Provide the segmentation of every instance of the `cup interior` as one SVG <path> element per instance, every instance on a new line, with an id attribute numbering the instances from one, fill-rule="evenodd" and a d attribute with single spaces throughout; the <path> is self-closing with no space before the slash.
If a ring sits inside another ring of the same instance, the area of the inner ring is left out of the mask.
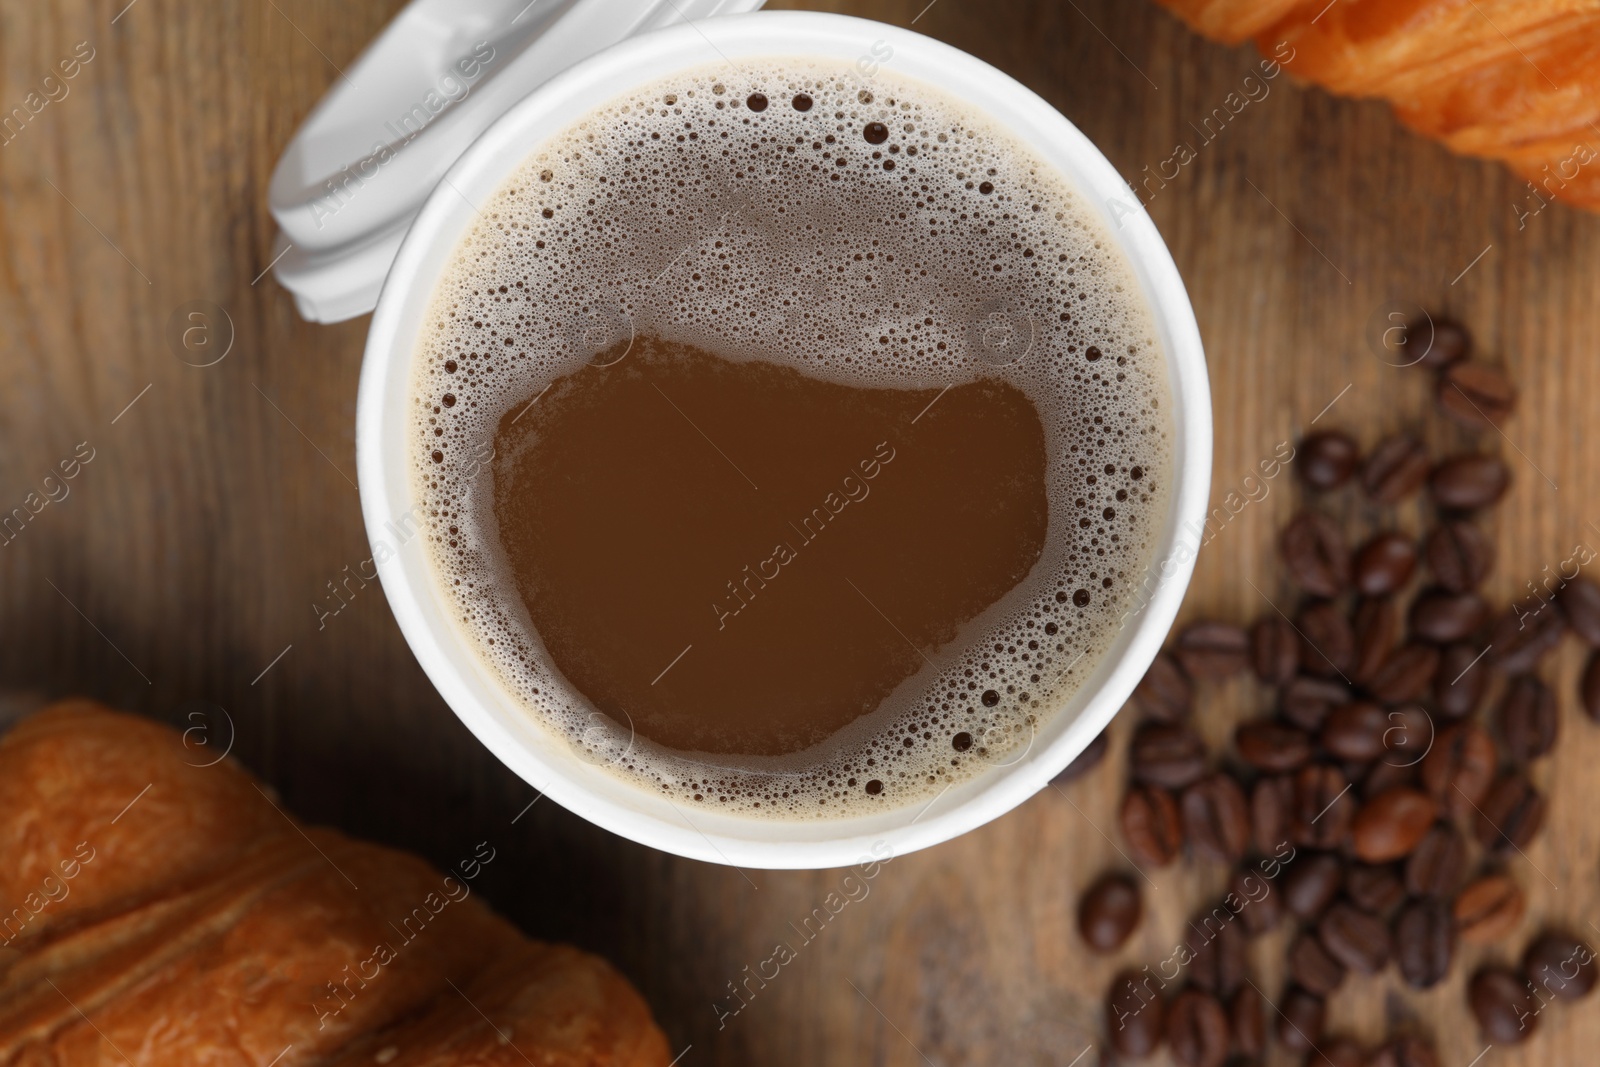
<path id="1" fill-rule="evenodd" d="M 357 401 L 357 455 L 363 511 L 385 593 L 411 649 L 451 709 L 496 756 L 542 794 L 598 825 L 638 842 L 691 858 L 743 867 L 818 868 L 844 866 L 888 848 L 897 855 L 946 840 L 1006 813 L 1042 788 L 1093 740 L 1121 707 L 1153 658 L 1172 623 L 1193 567 L 1193 531 L 1203 525 L 1210 476 L 1211 422 L 1209 389 L 1198 328 L 1176 266 L 1138 200 L 1107 160 L 1068 120 L 1021 84 L 980 60 L 919 34 L 871 21 L 820 13 L 766 12 L 710 19 L 633 38 L 592 57 L 537 89 L 493 125 L 457 162 L 420 211 L 386 280 L 369 332 Z M 867 77 L 884 67 L 957 98 L 1026 144 L 1073 184 L 1119 246 L 1149 307 L 1166 360 L 1174 434 L 1170 499 L 1151 553 L 1154 581 L 1097 666 L 1041 729 L 1023 757 L 951 787 L 928 805 L 830 821 L 790 822 L 693 811 L 586 762 L 524 710 L 474 652 L 437 585 L 427 547 L 405 517 L 415 504 L 408 440 L 412 360 L 434 288 L 478 210 L 536 146 L 620 93 L 682 70 L 758 57 L 813 57 L 847 64 Z"/>

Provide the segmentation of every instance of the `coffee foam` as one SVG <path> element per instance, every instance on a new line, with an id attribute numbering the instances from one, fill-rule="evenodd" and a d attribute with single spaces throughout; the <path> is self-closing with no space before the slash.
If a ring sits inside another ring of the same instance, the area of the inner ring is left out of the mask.
<path id="1" fill-rule="evenodd" d="M 739 68 L 695 69 L 615 99 L 536 149 L 483 208 L 441 277 L 415 357 L 412 381 L 415 485 L 437 579 L 465 634 L 510 695 L 581 756 L 678 803 L 781 818 L 839 818 L 921 801 L 990 767 L 1020 759 L 1044 724 L 1090 674 L 1117 632 L 1167 506 L 1172 431 L 1163 358 L 1150 316 L 1119 250 L 1079 193 L 1024 146 L 931 86 L 882 73 L 864 83 L 851 68 L 827 61 L 746 62 Z M 692 343 L 729 358 L 777 358 L 813 376 L 858 386 L 936 388 L 986 375 L 1012 381 L 1038 406 L 1049 446 L 1049 525 L 1044 553 L 1027 580 L 972 623 L 878 709 L 822 745 L 782 759 L 699 758 L 658 748 L 593 709 L 554 669 L 505 570 L 492 508 L 491 447 L 499 420 L 584 363 L 611 360 L 639 332 Z"/>

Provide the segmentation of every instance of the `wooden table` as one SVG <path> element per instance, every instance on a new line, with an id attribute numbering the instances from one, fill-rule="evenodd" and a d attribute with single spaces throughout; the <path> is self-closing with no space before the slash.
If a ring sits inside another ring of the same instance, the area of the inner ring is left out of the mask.
<path id="1" fill-rule="evenodd" d="M 412 658 L 374 585 L 318 625 L 330 584 L 369 557 L 354 486 L 353 419 L 365 319 L 331 327 L 306 324 L 265 270 L 274 233 L 264 193 L 275 158 L 307 110 L 400 3 L 138 1 L 113 21 L 124 1 L 4 2 L 0 9 L 1 106 L 15 106 L 82 40 L 94 51 L 75 79 L 0 151 L 0 509 L 21 505 L 82 442 L 94 457 L 0 552 L 0 682 L 18 694 L 84 692 L 177 723 L 195 699 L 226 707 L 239 731 L 234 753 L 272 780 L 298 813 L 450 863 L 488 839 L 501 855 L 481 882 L 492 902 L 536 936 L 571 940 L 610 956 L 646 993 L 685 1064 L 1063 1064 L 1108 1059 L 1099 1005 L 1114 963 L 1089 957 L 1072 928 L 1077 890 L 1118 859 L 1115 820 L 1129 720 L 1120 720 L 1103 770 L 944 847 L 897 859 L 723 1029 L 711 1004 L 838 884 L 841 872 L 750 873 L 675 859 L 615 838 L 546 803 L 485 751 L 439 700 Z M 1214 498 L 1338 398 L 1319 425 L 1343 424 L 1369 444 L 1392 427 L 1422 425 L 1440 448 L 1466 440 L 1431 416 L 1424 377 L 1383 366 L 1362 341 L 1367 321 L 1393 301 L 1416 301 L 1463 318 L 1523 385 L 1522 403 L 1498 447 L 1517 479 L 1492 528 L 1502 550 L 1490 592 L 1502 603 L 1581 545 L 1600 546 L 1600 471 L 1586 437 L 1600 419 L 1600 220 L 1553 207 L 1517 226 L 1522 183 L 1408 135 L 1379 104 L 1339 101 L 1276 79 L 1149 203 L 1188 283 L 1210 356 L 1218 421 Z M 915 25 L 1007 70 L 1057 105 L 1134 181 L 1156 165 L 1256 67 L 1255 52 L 1210 46 L 1153 6 L 1121 0 L 937 0 Z M 1546 671 L 1562 696 L 1563 742 L 1535 775 L 1554 792 L 1547 831 L 1511 868 L 1532 896 L 1530 917 L 1505 948 L 1467 957 L 1505 957 L 1548 920 L 1599 938 L 1600 729 L 1580 717 L 1571 696 L 1581 657 L 1571 641 Z M 1299 492 L 1285 479 L 1224 527 L 1202 553 L 1185 613 L 1247 621 L 1270 609 L 1242 578 L 1275 597 L 1289 595 L 1271 559 L 1274 533 Z M 1404 1025 L 1435 1033 L 1449 1067 L 1466 1067 L 1485 1046 L 1463 1009 L 1465 968 L 1427 996 L 1404 992 L 1394 976 L 1343 990 L 1332 1003 L 1332 1026 L 1371 1039 Z M 1217 890 L 1222 871 L 1169 869 L 1155 874 L 1145 924 L 1118 961 L 1149 963 L 1170 953 L 1188 912 Z M 1593 1062 L 1600 1025 L 1594 1002 L 1548 1013 L 1541 1034 L 1519 1050 L 1494 1048 L 1482 1064 Z M 226 359 L 203 369 L 178 361 L 163 338 L 175 309 L 199 299 L 225 307 L 236 335 Z M 1200 722 L 1217 745 L 1264 697 L 1245 683 L 1207 695 Z M 906 26 L 927 0 L 864 0 L 828 6 Z M 1278 990 L 1280 944 L 1258 948 L 1262 988 Z"/>

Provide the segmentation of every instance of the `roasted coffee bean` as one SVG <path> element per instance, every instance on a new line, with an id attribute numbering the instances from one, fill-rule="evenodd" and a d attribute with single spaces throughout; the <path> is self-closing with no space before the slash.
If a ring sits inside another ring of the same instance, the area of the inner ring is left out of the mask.
<path id="1" fill-rule="evenodd" d="M 1080 898 L 1077 917 L 1079 933 L 1093 951 L 1105 954 L 1114 952 L 1122 946 L 1136 929 L 1142 916 L 1142 901 L 1138 885 L 1127 875 L 1113 872 L 1105 874 L 1087 888 Z"/>
<path id="2" fill-rule="evenodd" d="M 1471 980 L 1468 989 L 1468 1002 L 1485 1038 L 1496 1044 L 1517 1044 L 1531 1036 L 1537 1026 L 1540 1005 L 1521 977 L 1509 969 L 1502 967 L 1488 967 L 1476 973 Z"/>
<path id="3" fill-rule="evenodd" d="M 1290 828 L 1295 841 L 1307 847 L 1329 849 L 1339 846 L 1350 829 L 1356 805 L 1345 777 L 1337 767 L 1325 764 L 1309 764 L 1296 773 Z"/>
<path id="4" fill-rule="evenodd" d="M 1600 723 L 1600 650 L 1591 655 L 1587 662 L 1580 680 L 1580 702 L 1583 709 L 1590 719 Z"/>
<path id="5" fill-rule="evenodd" d="M 1120 819 L 1123 835 L 1136 861 L 1144 866 L 1163 867 L 1175 858 L 1183 843 L 1182 821 L 1176 798 L 1168 791 L 1159 787 L 1134 785 L 1124 798 L 1120 812 Z"/>
<path id="6" fill-rule="evenodd" d="M 1134 780 L 1170 789 L 1181 789 L 1196 780 L 1205 772 L 1205 743 L 1194 731 L 1183 725 L 1169 723 L 1145 722 L 1138 727 L 1131 742 L 1130 759 Z"/>
<path id="7" fill-rule="evenodd" d="M 1228 1002 L 1229 1027 L 1233 1053 L 1241 1056 L 1258 1057 L 1264 1054 L 1266 1043 L 1266 1007 L 1263 995 L 1255 988 L 1247 985 L 1238 990 Z"/>
<path id="8" fill-rule="evenodd" d="M 1366 911 L 1376 915 L 1386 915 L 1405 899 L 1405 885 L 1392 864 L 1377 865 L 1354 863 L 1347 867 L 1344 880 L 1344 892 L 1354 904 Z"/>
<path id="9" fill-rule="evenodd" d="M 1426 693 L 1436 674 L 1439 662 L 1439 651 L 1435 646 L 1412 642 L 1393 651 L 1366 683 L 1366 689 L 1380 702 L 1391 704 L 1414 700 Z"/>
<path id="10" fill-rule="evenodd" d="M 1482 430 L 1501 427 L 1515 406 L 1516 391 L 1506 374 L 1498 368 L 1483 363 L 1465 362 L 1452 365 L 1440 378 L 1437 397 L 1441 410 L 1449 417 L 1468 428 Z"/>
<path id="11" fill-rule="evenodd" d="M 1424 837 L 1406 861 L 1404 878 L 1407 890 L 1414 897 L 1434 899 L 1448 899 L 1453 896 L 1465 871 L 1468 857 L 1466 842 L 1455 828 L 1445 823 L 1437 823 Z"/>
<path id="12" fill-rule="evenodd" d="M 1295 676 L 1299 663 L 1299 636 L 1288 620 L 1275 613 L 1259 620 L 1251 629 L 1251 653 L 1253 670 L 1261 681 L 1270 685 L 1283 685 Z"/>
<path id="13" fill-rule="evenodd" d="M 1362 1067 L 1441 1067 L 1438 1055 L 1433 1046 L 1423 1039 L 1411 1036 L 1404 1036 L 1392 1040 L 1376 1051 Z"/>
<path id="14" fill-rule="evenodd" d="M 1596 985 L 1597 971 L 1594 951 L 1586 942 L 1562 933 L 1551 932 L 1542 935 L 1529 945 L 1522 959 L 1522 975 L 1538 989 L 1564 1000 L 1578 1000 L 1588 995 Z"/>
<path id="15" fill-rule="evenodd" d="M 1367 597 L 1383 597 L 1393 594 L 1408 582 L 1414 571 L 1418 556 L 1415 544 L 1408 536 L 1395 532 L 1386 532 L 1373 536 L 1356 551 L 1352 564 L 1353 582 L 1357 591 Z"/>
<path id="16" fill-rule="evenodd" d="M 1407 704 L 1388 710 L 1388 726 L 1383 735 L 1384 755 L 1381 762 L 1398 767 L 1417 767 L 1436 741 L 1436 732 L 1432 718 L 1424 708 L 1415 704 Z"/>
<path id="17" fill-rule="evenodd" d="M 1532 672 L 1545 655 L 1558 645 L 1566 625 L 1565 619 L 1559 611 L 1546 604 L 1536 610 L 1519 612 L 1514 606 L 1495 619 L 1487 638 L 1488 653 L 1485 660 L 1509 676 Z"/>
<path id="18" fill-rule="evenodd" d="M 1354 613 L 1352 622 L 1355 644 L 1354 660 L 1349 677 L 1359 685 L 1367 685 L 1380 671 L 1393 649 L 1398 632 L 1396 612 L 1393 602 L 1387 598 L 1360 600 Z"/>
<path id="19" fill-rule="evenodd" d="M 1261 936 L 1274 930 L 1281 920 L 1284 906 L 1283 896 L 1260 871 L 1247 867 L 1236 870 L 1230 882 L 1228 891 L 1238 910 L 1239 918 L 1247 934 L 1251 936 Z"/>
<path id="20" fill-rule="evenodd" d="M 1444 522 L 1430 534 L 1425 544 L 1425 557 L 1438 585 L 1451 592 L 1464 593 L 1476 590 L 1492 569 L 1495 556 L 1493 543 L 1480 527 L 1468 520 L 1462 519 Z"/>
<path id="21" fill-rule="evenodd" d="M 1332 708 L 1349 702 L 1352 698 L 1349 687 L 1337 680 L 1318 678 L 1301 674 L 1288 683 L 1280 693 L 1279 706 L 1282 716 L 1290 722 L 1308 731 L 1317 731 Z"/>
<path id="22" fill-rule="evenodd" d="M 1433 987 L 1446 976 L 1453 958 L 1455 933 L 1449 909 L 1439 900 L 1415 900 L 1408 903 L 1396 918 L 1393 936 L 1396 961 L 1403 978 L 1412 987 L 1422 989 Z"/>
<path id="23" fill-rule="evenodd" d="M 1314 934 L 1308 931 L 1301 933 L 1290 947 L 1287 960 L 1288 978 L 1318 996 L 1325 997 L 1331 996 L 1343 982 L 1347 972 L 1347 968 L 1328 952 Z"/>
<path id="24" fill-rule="evenodd" d="M 1337 854 L 1324 852 L 1300 855 L 1287 867 L 1282 877 L 1282 888 L 1285 905 L 1290 913 L 1301 919 L 1309 921 L 1316 919 L 1337 896 L 1344 878 L 1343 866 Z"/>
<path id="25" fill-rule="evenodd" d="M 1242 927 L 1233 920 L 1233 912 L 1224 905 L 1219 904 L 1211 911 L 1198 916 L 1191 921 L 1189 942 L 1193 950 L 1188 972 L 1192 985 L 1219 997 L 1228 998 L 1243 984 L 1248 964 L 1248 942 Z"/>
<path id="26" fill-rule="evenodd" d="M 1101 763 L 1109 747 L 1109 735 L 1107 730 L 1102 730 L 1064 769 L 1051 780 L 1052 785 L 1061 785 L 1082 777 Z"/>
<path id="27" fill-rule="evenodd" d="M 1600 586 L 1586 578 L 1578 577 L 1566 584 L 1555 598 L 1569 626 L 1584 642 L 1593 647 L 1600 647 Z"/>
<path id="28" fill-rule="evenodd" d="M 1520 773 L 1504 776 L 1491 786 L 1479 808 L 1475 828 L 1477 840 L 1486 848 L 1502 852 L 1526 849 L 1543 824 L 1546 806 L 1545 797 Z"/>
<path id="29" fill-rule="evenodd" d="M 1314 490 L 1326 491 L 1337 488 L 1349 480 L 1359 464 L 1359 448 L 1352 437 L 1340 430 L 1327 430 L 1309 434 L 1302 440 L 1298 453 L 1297 468 L 1302 481 Z"/>
<path id="30" fill-rule="evenodd" d="M 1453 457 L 1438 464 L 1429 475 L 1428 487 L 1435 504 L 1441 508 L 1459 511 L 1469 511 L 1488 507 L 1497 502 L 1507 489 L 1510 481 L 1510 471 L 1502 461 L 1493 456 L 1466 454 Z"/>
<path id="31" fill-rule="evenodd" d="M 1250 663 L 1249 635 L 1239 626 L 1215 620 L 1207 620 L 1190 624 L 1179 634 L 1173 653 L 1190 678 L 1209 679 L 1223 679 L 1245 669 Z"/>
<path id="32" fill-rule="evenodd" d="M 1255 769 L 1273 774 L 1295 770 L 1310 759 L 1312 751 L 1311 739 L 1304 730 L 1276 719 L 1256 719 L 1241 724 L 1235 731 L 1235 746 L 1241 759 Z"/>
<path id="33" fill-rule="evenodd" d="M 1325 1004 L 1323 999 L 1300 987 L 1290 987 L 1279 1006 L 1279 1016 L 1277 1024 L 1277 1035 L 1280 1043 L 1291 1052 L 1308 1052 L 1320 1040 L 1325 1020 Z"/>
<path id="34" fill-rule="evenodd" d="M 1420 790 L 1403 786 L 1389 789 L 1367 801 L 1356 814 L 1350 828 L 1353 851 L 1363 862 L 1380 863 L 1403 858 L 1412 852 L 1435 821 L 1440 808 L 1433 797 Z"/>
<path id="35" fill-rule="evenodd" d="M 1472 818 L 1494 782 L 1498 765 L 1496 746 L 1486 730 L 1473 721 L 1462 721 L 1443 728 L 1421 764 L 1421 778 L 1426 789 L 1458 819 L 1465 820 Z"/>
<path id="36" fill-rule="evenodd" d="M 1425 448 L 1413 438 L 1402 434 L 1398 434 L 1382 439 L 1369 455 L 1361 473 L 1362 486 L 1370 499 L 1379 504 L 1392 505 L 1414 494 L 1425 482 L 1430 470 L 1430 458 Z"/>
<path id="37" fill-rule="evenodd" d="M 1302 668 L 1306 673 L 1326 677 L 1346 677 L 1353 668 L 1355 653 L 1355 638 L 1349 621 L 1343 612 L 1331 601 L 1317 601 L 1302 609 L 1295 623 L 1301 637 L 1300 659 Z"/>
<path id="38" fill-rule="evenodd" d="M 1338 759 L 1359 763 L 1372 760 L 1385 752 L 1385 736 L 1391 725 L 1388 714 L 1378 705 L 1363 701 L 1356 701 L 1331 710 L 1318 737 L 1321 747 Z"/>
<path id="39" fill-rule="evenodd" d="M 1324 948 L 1348 969 L 1364 975 L 1376 974 L 1387 964 L 1390 952 L 1390 936 L 1388 928 L 1381 919 L 1356 907 L 1347 901 L 1338 901 L 1331 905 L 1317 922 L 1317 934 Z"/>
<path id="40" fill-rule="evenodd" d="M 1435 588 L 1422 592 L 1412 603 L 1408 620 L 1411 633 L 1427 641 L 1442 644 L 1459 641 L 1469 636 L 1487 621 L 1489 615 L 1488 604 L 1476 593 L 1452 593 L 1442 589 Z"/>
<path id="41" fill-rule="evenodd" d="M 1173 1060 L 1181 1067 L 1220 1067 L 1227 1060 L 1230 1044 L 1227 1014 L 1218 998 L 1197 989 L 1185 988 L 1173 998 L 1167 1010 L 1167 1037 Z"/>
<path id="42" fill-rule="evenodd" d="M 1290 839 L 1290 815 L 1293 804 L 1294 779 L 1289 775 L 1259 777 L 1252 787 L 1250 797 L 1252 841 L 1256 850 L 1264 854 L 1273 854 Z"/>
<path id="43" fill-rule="evenodd" d="M 1470 335 L 1466 328 L 1449 319 L 1429 317 L 1407 325 L 1404 344 L 1418 344 L 1423 350 L 1417 353 L 1402 349 L 1397 363 L 1404 365 L 1414 364 L 1442 371 L 1470 356 L 1473 347 Z"/>
<path id="44" fill-rule="evenodd" d="M 1166 1004 L 1151 978 L 1136 971 L 1124 971 L 1113 980 L 1107 998 L 1106 1013 L 1107 1031 L 1114 1050 L 1121 1056 L 1138 1059 L 1152 1055 L 1165 1040 Z"/>
<path id="45" fill-rule="evenodd" d="M 1484 945 L 1503 939 L 1519 924 L 1526 910 L 1526 897 L 1518 884 L 1508 874 L 1492 873 L 1480 877 L 1467 885 L 1456 897 L 1452 905 L 1452 914 L 1458 935 L 1466 943 Z"/>
<path id="46" fill-rule="evenodd" d="M 1134 692 L 1134 698 L 1147 718 L 1164 722 L 1179 722 L 1186 718 L 1192 710 L 1192 687 L 1188 677 L 1175 659 L 1166 652 L 1159 652 Z"/>
<path id="47" fill-rule="evenodd" d="M 1484 651 L 1466 643 L 1456 643 L 1447 646 L 1441 651 L 1438 669 L 1434 678 L 1433 693 L 1435 706 L 1440 714 L 1447 719 L 1460 719 L 1476 711 L 1486 690 L 1489 675 L 1482 663 Z"/>
<path id="48" fill-rule="evenodd" d="M 1293 518 L 1283 530 L 1280 540 L 1280 551 L 1291 578 L 1307 593 L 1324 598 L 1335 598 L 1350 582 L 1350 560 L 1341 529 L 1333 520 L 1317 512 L 1302 511 Z"/>
<path id="49" fill-rule="evenodd" d="M 1346 1037 L 1337 1037 L 1319 1042 L 1318 1049 L 1307 1054 L 1303 1067 L 1373 1067 L 1362 1047 L 1353 1039 Z M 1385 1063 L 1382 1067 L 1393 1067 Z"/>
<path id="50" fill-rule="evenodd" d="M 1498 727 L 1505 753 L 1514 765 L 1521 766 L 1549 752 L 1554 746 L 1558 730 L 1559 714 L 1553 692 L 1541 681 L 1532 675 L 1523 675 L 1512 680 L 1503 699 L 1498 716 Z"/>
<path id="51" fill-rule="evenodd" d="M 1249 810 L 1243 789 L 1233 777 L 1224 773 L 1211 773 L 1202 777 L 1184 789 L 1180 803 L 1185 835 L 1198 856 L 1232 864 L 1242 858 L 1249 844 L 1250 832 Z"/>

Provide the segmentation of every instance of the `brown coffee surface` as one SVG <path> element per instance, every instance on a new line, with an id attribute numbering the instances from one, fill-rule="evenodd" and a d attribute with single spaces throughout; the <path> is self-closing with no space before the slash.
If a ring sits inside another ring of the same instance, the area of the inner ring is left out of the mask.
<path id="1" fill-rule="evenodd" d="M 1048 516 L 1044 430 L 1036 407 L 1018 387 L 991 377 L 940 389 L 872 388 L 828 382 L 774 362 L 726 359 L 694 346 L 639 337 L 618 362 L 584 368 L 556 380 L 530 408 L 518 404 L 501 419 L 495 438 L 493 509 L 512 579 L 552 663 L 591 703 L 626 729 L 667 748 L 740 756 L 781 756 L 809 748 L 878 708 L 903 681 L 937 663 L 969 622 L 1026 579 L 1044 548 Z"/>

